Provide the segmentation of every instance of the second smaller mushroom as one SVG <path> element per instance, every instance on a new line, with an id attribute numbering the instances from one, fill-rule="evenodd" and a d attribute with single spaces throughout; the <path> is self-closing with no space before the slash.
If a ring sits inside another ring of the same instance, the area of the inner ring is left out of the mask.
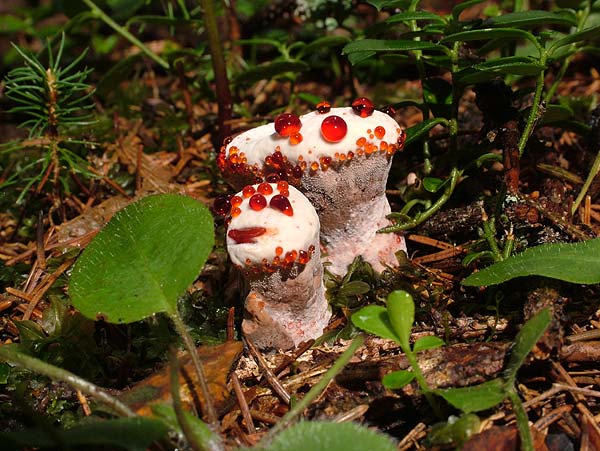
<path id="1" fill-rule="evenodd" d="M 320 337 L 331 315 L 325 296 L 319 246 L 319 219 L 314 208 L 304 195 L 284 181 L 276 183 L 263 183 L 246 186 L 236 195 L 230 198 L 220 207 L 221 213 L 229 210 L 230 220 L 227 232 L 227 247 L 231 260 L 242 272 L 249 290 L 245 303 L 245 313 L 241 330 L 260 348 L 290 349 L 307 340 Z"/>

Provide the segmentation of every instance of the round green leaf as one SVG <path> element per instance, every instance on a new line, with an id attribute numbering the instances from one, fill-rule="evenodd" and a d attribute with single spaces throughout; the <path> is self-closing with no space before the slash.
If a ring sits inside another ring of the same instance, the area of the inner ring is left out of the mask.
<path id="1" fill-rule="evenodd" d="M 108 224 L 92 241 L 80 256 L 74 267 L 69 286 L 69 292 L 73 305 L 89 318 L 101 318 L 114 323 L 127 323 L 140 320 L 157 312 L 175 312 L 177 300 L 198 275 L 214 244 L 214 227 L 211 214 L 205 206 L 192 198 L 173 194 L 161 194 L 147 197 L 130 205 L 116 214 Z"/>
<path id="2" fill-rule="evenodd" d="M 426 350 L 437 348 L 445 345 L 444 341 L 438 337 L 434 336 L 425 336 L 420 338 L 414 343 L 413 348 L 414 353 L 419 352 Z"/>
<path id="3" fill-rule="evenodd" d="M 401 389 L 412 381 L 415 377 L 414 372 L 406 370 L 399 370 L 387 374 L 383 377 L 382 382 L 385 387 L 392 390 L 397 389 Z"/>
<path id="4" fill-rule="evenodd" d="M 363 451 L 367 450 L 392 451 L 397 448 L 389 437 L 353 423 L 339 423 L 320 421 L 312 421 L 310 422 L 302 422 L 293 426 L 277 435 L 267 447 L 265 451 Z"/>

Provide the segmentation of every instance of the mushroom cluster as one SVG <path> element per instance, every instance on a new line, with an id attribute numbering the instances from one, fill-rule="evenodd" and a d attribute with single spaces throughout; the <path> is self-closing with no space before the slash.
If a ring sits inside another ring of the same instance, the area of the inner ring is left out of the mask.
<path id="1" fill-rule="evenodd" d="M 242 326 L 243 333 L 259 347 L 289 349 L 307 340 L 319 337 L 327 324 L 330 316 L 323 283 L 323 269 L 320 257 L 319 240 L 319 219 L 314 208 L 305 196 L 285 181 L 274 183 L 265 182 L 246 186 L 236 195 L 219 199 L 215 207 L 218 213 L 227 216 L 228 226 L 226 241 L 228 252 L 234 265 L 241 270 L 249 289 L 245 304 L 245 314 Z"/>
<path id="2" fill-rule="evenodd" d="M 280 114 L 273 123 L 254 128 L 226 141 L 219 156 L 218 163 L 226 179 L 238 189 L 245 185 L 262 181 L 275 182 L 283 180 L 296 187 L 307 197 L 316 210 L 321 222 L 321 242 L 329 271 L 342 276 L 354 258 L 360 255 L 379 272 L 387 266 L 397 266 L 396 251 L 406 250 L 403 237 L 395 234 L 377 234 L 378 230 L 391 224 L 386 217 L 391 211 L 385 192 L 388 175 L 394 153 L 403 145 L 404 134 L 398 124 L 389 114 L 375 110 L 372 102 L 365 98 L 357 98 L 350 107 L 332 108 L 326 101 L 317 105 L 317 110 L 301 116 L 290 113 Z"/>

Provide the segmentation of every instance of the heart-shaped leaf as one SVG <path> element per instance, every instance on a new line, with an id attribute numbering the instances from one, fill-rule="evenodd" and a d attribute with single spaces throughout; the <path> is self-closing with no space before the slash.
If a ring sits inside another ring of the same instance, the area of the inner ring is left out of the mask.
<path id="1" fill-rule="evenodd" d="M 204 205 L 189 197 L 172 194 L 161 194 L 147 197 L 130 205 L 116 214 L 102 231 L 97 235 L 83 252 L 74 266 L 69 286 L 69 292 L 73 305 L 90 319 L 101 317 L 110 322 L 127 323 L 140 320 L 157 312 L 175 313 L 177 300 L 198 275 L 214 244 L 214 228 L 212 216 Z"/>

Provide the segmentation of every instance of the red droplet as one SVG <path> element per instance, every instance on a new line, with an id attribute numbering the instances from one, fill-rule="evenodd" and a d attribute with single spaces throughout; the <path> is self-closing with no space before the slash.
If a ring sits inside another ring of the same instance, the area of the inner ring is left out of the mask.
<path id="1" fill-rule="evenodd" d="M 372 115 L 375 109 L 372 101 L 364 97 L 359 97 L 353 101 L 351 105 L 354 112 L 364 118 Z"/>
<path id="2" fill-rule="evenodd" d="M 231 195 L 225 195 L 221 194 L 214 199 L 213 206 L 215 213 L 221 216 L 225 216 L 228 215 L 231 209 Z"/>
<path id="3" fill-rule="evenodd" d="M 396 113 L 395 109 L 391 106 L 386 106 L 381 109 L 382 112 L 387 114 L 391 117 L 393 118 L 394 117 Z"/>
<path id="4" fill-rule="evenodd" d="M 300 250 L 298 253 L 298 263 L 301 264 L 307 264 L 310 259 L 310 257 L 307 251 L 304 250 Z"/>
<path id="5" fill-rule="evenodd" d="M 286 253 L 284 259 L 284 263 L 289 264 L 293 264 L 296 259 L 298 255 L 298 252 L 294 250 L 291 251 Z"/>
<path id="6" fill-rule="evenodd" d="M 397 145 L 399 149 L 402 149 L 404 145 L 406 138 L 406 133 L 402 130 L 401 130 L 397 141 Z"/>
<path id="7" fill-rule="evenodd" d="M 238 207 L 242 204 L 243 200 L 242 198 L 236 195 L 236 196 L 231 197 L 230 202 L 232 207 Z"/>
<path id="8" fill-rule="evenodd" d="M 278 182 L 280 179 L 280 178 L 279 174 L 275 173 L 271 173 L 266 176 L 266 178 L 267 182 L 274 183 Z"/>
<path id="9" fill-rule="evenodd" d="M 262 183 L 257 187 L 257 191 L 261 194 L 265 195 L 269 195 L 273 193 L 273 189 L 270 183 Z"/>
<path id="10" fill-rule="evenodd" d="M 297 179 L 300 179 L 302 176 L 304 171 L 300 165 L 297 165 L 293 168 L 292 173 L 293 177 Z"/>
<path id="11" fill-rule="evenodd" d="M 279 256 L 283 253 L 283 248 L 279 246 L 277 246 L 275 250 L 276 255 Z"/>
<path id="12" fill-rule="evenodd" d="M 290 202 L 284 195 L 279 194 L 272 197 L 268 205 L 272 208 L 280 211 L 286 215 L 293 216 L 293 209 Z"/>
<path id="13" fill-rule="evenodd" d="M 332 161 L 332 158 L 330 157 L 321 157 L 320 159 L 321 169 L 325 171 L 328 169 Z"/>
<path id="14" fill-rule="evenodd" d="M 231 211 L 231 216 L 235 218 L 241 214 L 241 209 L 238 207 L 233 207 Z"/>
<path id="15" fill-rule="evenodd" d="M 381 139 L 384 137 L 385 133 L 386 132 L 384 127 L 382 126 L 377 126 L 376 128 L 375 126 L 374 132 L 375 136 L 379 139 Z"/>
<path id="16" fill-rule="evenodd" d="M 331 107 L 330 103 L 326 101 L 322 101 L 316 105 L 316 108 L 319 113 L 322 114 L 328 113 L 330 111 Z"/>
<path id="17" fill-rule="evenodd" d="M 286 137 L 298 132 L 302 125 L 300 119 L 296 114 L 290 113 L 283 113 L 276 117 L 274 123 L 275 131 L 281 136 Z"/>
<path id="18" fill-rule="evenodd" d="M 261 194 L 255 194 L 250 198 L 249 203 L 249 205 L 251 209 L 255 211 L 259 211 L 263 209 L 267 206 L 267 201 L 265 197 Z"/>
<path id="19" fill-rule="evenodd" d="M 250 228 L 238 229 L 233 229 L 228 231 L 227 235 L 238 244 L 249 243 L 255 243 L 254 238 L 258 237 L 266 233 L 266 229 L 263 227 L 248 227 Z"/>
<path id="20" fill-rule="evenodd" d="M 298 132 L 290 135 L 289 140 L 291 145 L 296 145 L 302 142 L 303 138 L 302 134 Z"/>
<path id="21" fill-rule="evenodd" d="M 280 191 L 288 191 L 289 189 L 289 185 L 287 181 L 282 180 L 277 183 L 277 188 L 280 193 L 282 192 Z"/>
<path id="22" fill-rule="evenodd" d="M 343 118 L 339 116 L 335 115 L 331 115 L 324 119 L 321 125 L 321 133 L 323 137 L 326 141 L 335 143 L 340 141 L 346 136 L 347 132 L 347 125 Z"/>
<path id="23" fill-rule="evenodd" d="M 249 184 L 242 189 L 242 194 L 244 198 L 248 198 L 252 196 L 255 192 L 255 188 Z"/>

